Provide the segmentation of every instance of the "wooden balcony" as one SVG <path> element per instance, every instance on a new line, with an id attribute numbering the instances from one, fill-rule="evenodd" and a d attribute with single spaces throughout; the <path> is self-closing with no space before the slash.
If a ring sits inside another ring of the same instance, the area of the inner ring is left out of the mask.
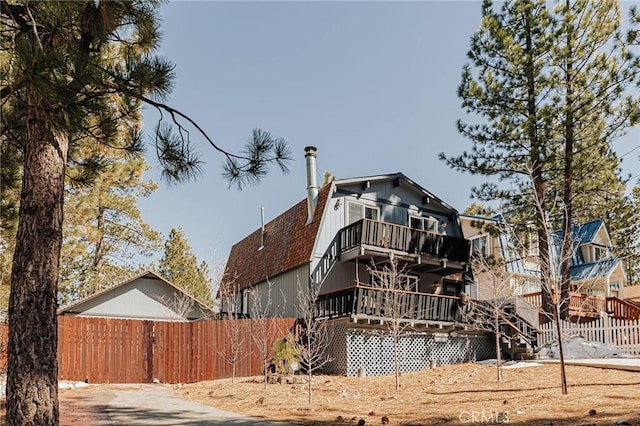
<path id="1" fill-rule="evenodd" d="M 618 319 L 640 319 L 640 308 L 623 300 L 616 297 L 607 297 L 591 295 L 587 295 L 579 293 L 571 293 L 569 304 L 569 316 L 576 318 L 598 318 L 604 312 Z M 536 292 L 523 295 L 521 297 L 532 304 L 538 307 L 542 307 L 542 296 L 541 292 Z"/>
<path id="2" fill-rule="evenodd" d="M 459 308 L 460 299 L 456 297 L 414 292 L 394 291 L 371 287 L 361 286 L 357 286 L 319 296 L 316 309 L 316 317 L 323 318 L 349 317 L 352 321 L 357 322 L 361 320 L 370 321 L 383 321 L 395 318 L 399 319 L 403 322 L 410 322 L 416 324 L 425 324 L 432 323 L 441 325 L 459 323 L 461 319 Z M 389 302 L 391 297 L 395 297 L 393 302 Z"/>
<path id="3" fill-rule="evenodd" d="M 394 224 L 366 219 L 362 219 L 340 230 L 340 254 L 346 258 L 364 255 L 372 251 L 387 252 L 416 258 L 418 263 L 425 261 L 440 265 L 446 268 L 448 261 L 456 264 L 451 272 L 458 272 L 462 269 L 461 265 L 469 261 L 470 253 L 470 242 L 464 239 L 416 229 Z"/>

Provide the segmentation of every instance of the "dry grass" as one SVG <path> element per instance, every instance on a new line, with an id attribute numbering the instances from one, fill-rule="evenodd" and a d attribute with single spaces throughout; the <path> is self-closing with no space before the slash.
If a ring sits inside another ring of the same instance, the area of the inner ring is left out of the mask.
<path id="1" fill-rule="evenodd" d="M 567 371 L 569 387 L 568 395 L 561 395 L 558 364 L 504 370 L 504 382 L 497 382 L 495 366 L 471 364 L 462 365 L 442 366 L 437 369 L 403 375 L 401 379 L 401 389 L 395 392 L 394 377 L 365 377 L 318 376 L 313 379 L 314 402 L 310 406 L 307 402 L 307 384 L 269 385 L 265 392 L 261 377 L 237 379 L 235 385 L 228 379 L 175 386 L 176 391 L 185 397 L 226 410 L 266 419 L 287 421 L 307 425 L 357 424 L 363 418 L 367 425 L 380 425 L 384 416 L 388 417 L 392 425 L 477 424 L 493 424 L 507 421 L 511 424 L 534 425 L 611 425 L 623 420 L 633 425 L 640 425 L 640 373 L 584 367 L 568 366 Z"/>

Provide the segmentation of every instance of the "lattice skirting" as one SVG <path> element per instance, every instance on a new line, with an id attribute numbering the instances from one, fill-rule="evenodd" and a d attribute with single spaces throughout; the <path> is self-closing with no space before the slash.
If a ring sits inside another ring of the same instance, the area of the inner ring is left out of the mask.
<path id="1" fill-rule="evenodd" d="M 332 360 L 323 367 L 324 373 L 355 376 L 361 368 L 369 375 L 389 375 L 394 373 L 393 352 L 393 339 L 382 330 L 358 327 L 348 322 L 335 322 L 328 324 L 332 330 L 332 344 L 328 348 L 327 355 Z M 407 333 L 400 338 L 399 345 L 399 354 L 400 368 L 403 373 L 428 369 L 433 359 L 438 365 L 445 364 L 453 364 L 495 358 L 495 347 L 492 339 L 483 335 L 461 335 L 444 337 L 430 333 Z"/>

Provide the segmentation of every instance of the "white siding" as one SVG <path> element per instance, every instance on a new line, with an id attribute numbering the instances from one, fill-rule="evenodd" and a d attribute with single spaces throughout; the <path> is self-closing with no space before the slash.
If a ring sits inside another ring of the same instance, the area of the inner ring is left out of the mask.
<path id="1" fill-rule="evenodd" d="M 409 214 L 419 214 L 423 216 L 430 216 L 446 224 L 446 234 L 462 238 L 462 230 L 452 211 L 434 200 L 428 204 L 424 204 L 424 193 L 404 181 L 398 186 L 394 186 L 394 180 L 372 181 L 369 186 L 365 188 L 362 183 L 345 185 L 333 188 L 329 196 L 318 234 L 311 264 L 311 271 L 315 271 L 318 266 L 329 253 L 336 253 L 331 248 L 339 236 L 339 232 L 348 222 L 349 201 L 380 208 L 380 220 L 404 226 L 408 225 Z M 335 262 L 329 274 L 323 283 L 321 293 L 327 293 L 354 285 L 356 280 L 355 264 L 351 262 L 343 264 Z M 360 263 L 359 273 L 361 281 L 368 282 L 367 265 Z M 432 277 L 422 277 L 422 285 L 428 282 L 430 287 Z"/>

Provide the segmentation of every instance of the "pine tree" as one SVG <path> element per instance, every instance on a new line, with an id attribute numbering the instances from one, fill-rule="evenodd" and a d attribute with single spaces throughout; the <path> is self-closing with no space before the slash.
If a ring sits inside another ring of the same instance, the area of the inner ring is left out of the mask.
<path id="1" fill-rule="evenodd" d="M 640 186 L 636 185 L 629 194 L 624 197 L 623 202 L 615 217 L 610 217 L 606 223 L 610 224 L 613 243 L 616 248 L 616 255 L 623 260 L 628 281 L 628 285 L 640 285 Z"/>
<path id="2" fill-rule="evenodd" d="M 629 89 L 638 79 L 638 60 L 622 42 L 619 5 L 614 1 L 563 1 L 551 12 L 544 1 L 505 2 L 497 13 L 490 1 L 484 1 L 482 25 L 472 39 L 469 55 L 474 68 L 465 67 L 459 93 L 471 119 L 480 118 L 481 124 L 459 123 L 459 131 L 473 142 L 473 150 L 451 158 L 441 155 L 453 168 L 497 179 L 474 190 L 479 199 L 485 201 L 498 201 L 516 223 L 532 222 L 537 226 L 542 278 L 550 275 L 544 271 L 550 262 L 544 228 L 546 223 L 564 230 L 563 252 L 570 253 L 571 228 L 575 220 L 591 219 L 620 208 L 625 186 L 618 173 L 619 159 L 611 147 L 612 142 L 638 120 L 638 98 Z M 568 292 L 570 258 L 562 255 L 563 289 L 565 297 Z M 550 294 L 543 294 L 545 311 L 549 309 Z"/>
<path id="3" fill-rule="evenodd" d="M 442 152 L 439 157 L 455 169 L 472 174 L 496 178 L 472 190 L 479 201 L 499 203 L 502 210 L 510 214 L 512 223 L 527 227 L 532 222 L 536 225 L 539 250 L 543 296 L 543 310 L 551 310 L 550 285 L 544 281 L 550 276 L 549 246 L 548 235 L 545 231 L 547 218 L 546 212 L 553 201 L 548 188 L 549 163 L 558 147 L 550 142 L 548 131 L 553 115 L 551 101 L 545 98 L 550 76 L 547 66 L 556 24 L 543 0 L 504 2 L 497 11 L 490 0 L 483 1 L 481 26 L 473 36 L 468 54 L 471 64 L 464 66 L 458 93 L 469 119 L 481 119 L 480 124 L 458 120 L 458 131 L 473 142 L 472 150 L 456 157 L 448 157 Z"/>
<path id="4" fill-rule="evenodd" d="M 19 154 L 15 148 L 3 139 L 0 139 L 0 163 L 2 166 L 0 169 L 0 308 L 6 309 L 8 302 L 11 266 L 15 242 L 15 237 L 18 221 L 18 212 L 20 192 L 21 169 L 17 160 Z"/>
<path id="5" fill-rule="evenodd" d="M 486 217 L 490 217 L 495 213 L 490 209 L 485 204 L 481 203 L 472 202 L 469 206 L 467 206 L 463 212 L 464 215 L 475 216 Z"/>
<path id="6" fill-rule="evenodd" d="M 563 253 L 572 253 L 572 230 L 575 219 L 582 219 L 596 210 L 592 206 L 620 206 L 624 192 L 625 186 L 618 174 L 619 159 L 611 147 L 613 141 L 637 122 L 640 105 L 640 97 L 629 93 L 628 88 L 635 83 L 640 62 L 628 52 L 623 40 L 620 4 L 613 0 L 603 0 L 595 2 L 591 0 L 565 0 L 556 6 L 556 14 L 560 23 L 551 52 L 551 63 L 553 78 L 550 83 L 550 93 L 558 112 L 558 121 L 554 122 L 555 132 L 564 148 L 557 168 L 563 170 L 561 181 L 557 185 L 562 196 Z M 571 256 L 562 256 L 561 273 L 561 300 L 568 301 L 561 306 L 561 315 L 563 319 L 567 317 L 571 274 L 570 276 Z"/>
<path id="7" fill-rule="evenodd" d="M 142 155 L 129 156 L 117 151 L 107 149 L 104 155 L 109 154 L 109 161 L 102 168 L 91 184 L 68 186 L 65 196 L 65 210 L 64 233 L 60 274 L 60 305 L 91 294 L 119 281 L 136 267 L 137 256 L 150 256 L 161 247 L 160 235 L 142 220 L 141 214 L 136 205 L 139 198 L 148 196 L 158 187 L 154 182 L 142 180 L 142 173 L 149 169 Z M 69 180 L 73 181 L 73 171 L 69 171 L 71 175 Z"/>
<path id="8" fill-rule="evenodd" d="M 3 126 L 2 141 L 10 144 L 18 151 L 22 169 L 22 180 L 15 248 L 12 265 L 9 307 L 9 330 L 7 388 L 7 420 L 9 425 L 38 424 L 57 425 L 59 421 L 57 385 L 57 290 L 62 239 L 65 174 L 68 166 L 83 166 L 98 173 L 103 159 L 83 156 L 80 149 L 90 141 L 135 153 L 143 149 L 137 125 L 143 103 L 164 112 L 154 134 L 155 148 L 166 179 L 177 181 L 195 178 L 202 164 L 194 154 L 186 126 L 193 126 L 208 143 L 225 157 L 224 175 L 233 183 L 256 182 L 268 172 L 268 166 L 275 162 L 285 171 L 290 154 L 286 142 L 257 129 L 240 155 L 231 154 L 220 147 L 188 116 L 164 103 L 172 87 L 173 64 L 154 55 L 159 42 L 158 1 L 56 1 L 38 2 L 1 0 L 0 5 L 2 85 L 0 91 Z"/>
<path id="9" fill-rule="evenodd" d="M 208 275 L 208 265 L 203 261 L 199 266 L 197 257 L 193 253 L 186 239 L 182 228 L 171 230 L 168 238 L 165 243 L 164 254 L 159 262 L 158 271 L 162 276 L 174 284 L 183 289 L 192 296 L 202 302 L 212 307 L 211 281 Z"/>

